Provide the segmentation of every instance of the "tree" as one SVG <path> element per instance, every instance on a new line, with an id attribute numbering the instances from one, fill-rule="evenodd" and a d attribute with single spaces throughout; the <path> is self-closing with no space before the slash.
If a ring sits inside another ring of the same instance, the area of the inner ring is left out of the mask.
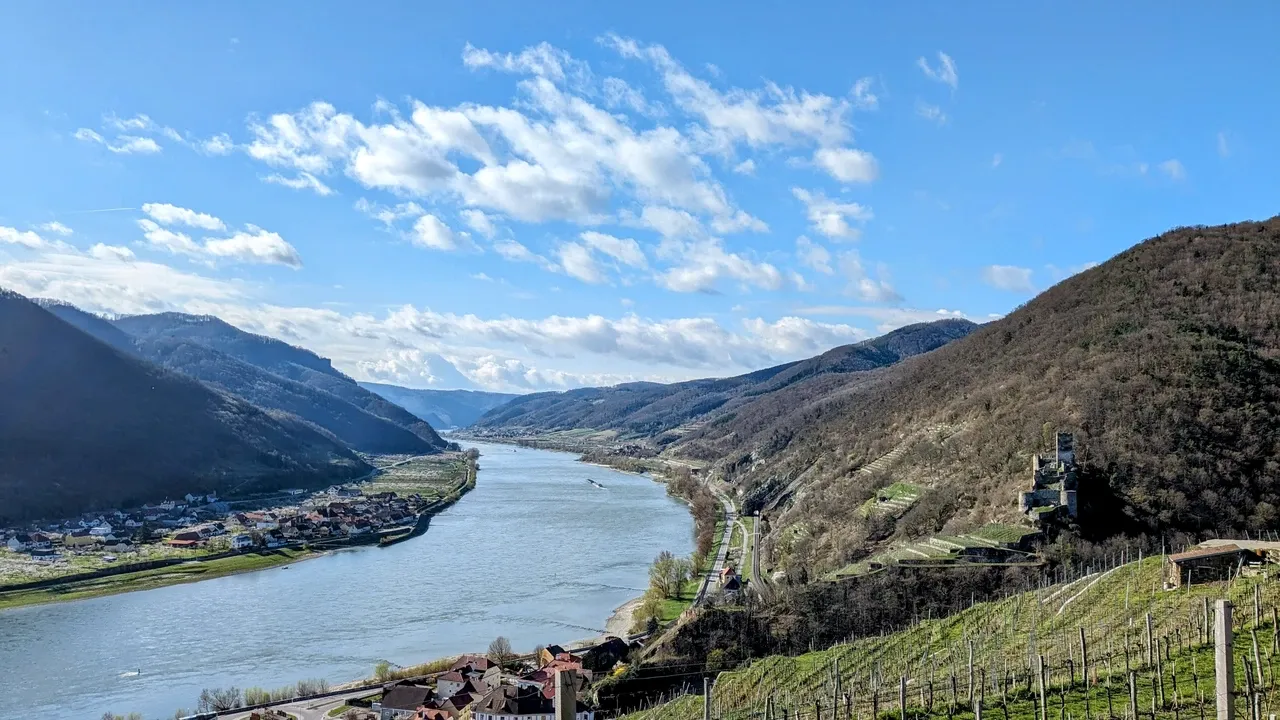
<path id="1" fill-rule="evenodd" d="M 201 693 L 197 707 L 198 712 L 212 712 L 236 709 L 243 706 L 242 693 L 237 687 L 224 688 L 203 689 Z"/>
<path id="2" fill-rule="evenodd" d="M 662 598 L 672 597 L 678 589 L 676 560 L 671 552 L 663 550 L 655 559 L 650 569 L 649 575 L 651 588 Z"/>
<path id="3" fill-rule="evenodd" d="M 684 558 L 674 559 L 672 571 L 673 575 L 672 579 L 675 584 L 675 597 L 680 599 L 685 583 L 694 576 L 694 566 L 692 560 Z"/>
<path id="4" fill-rule="evenodd" d="M 505 668 L 511 663 L 515 655 L 509 640 L 503 636 L 499 636 L 490 643 L 487 654 L 489 660 L 500 667 Z"/>

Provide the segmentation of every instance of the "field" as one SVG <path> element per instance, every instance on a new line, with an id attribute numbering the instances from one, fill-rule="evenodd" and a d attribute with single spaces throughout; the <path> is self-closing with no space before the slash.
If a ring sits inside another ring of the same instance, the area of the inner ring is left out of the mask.
<path id="1" fill-rule="evenodd" d="M 159 544 L 136 546 L 136 550 L 130 552 L 106 553 L 100 550 L 88 551 L 77 551 L 63 550 L 61 557 L 51 561 L 33 559 L 29 554 L 16 552 L 0 548 L 0 585 L 10 585 L 100 570 L 117 565 L 139 563 L 176 557 L 195 558 L 215 550 L 200 550 L 196 551 L 174 548 Z M 103 557 L 113 553 L 118 559 L 114 562 L 108 562 Z"/>
<path id="2" fill-rule="evenodd" d="M 459 485 L 467 480 L 468 466 L 466 458 L 458 454 L 451 454 L 443 457 L 433 456 L 402 458 L 393 456 L 379 461 L 384 463 L 379 474 L 367 482 L 360 485 L 361 492 L 368 495 L 389 491 L 405 496 L 417 493 L 427 500 L 444 498 L 457 491 Z"/>
<path id="3" fill-rule="evenodd" d="M 255 553 L 251 553 L 209 561 L 195 561 L 173 566 L 71 583 L 54 587 L 0 593 L 0 610 L 23 605 L 94 597 L 195 581 L 232 574 L 260 570 L 303 560 L 316 555 L 311 551 L 280 549 Z"/>
<path id="4" fill-rule="evenodd" d="M 980 604 L 946 619 L 924 621 L 911 628 L 882 638 L 866 638 L 796 657 L 769 657 L 716 677 L 710 710 L 716 719 L 739 720 L 762 716 L 771 704 L 774 718 L 900 716 L 904 696 L 908 717 L 973 718 L 978 704 L 989 718 L 1130 718 L 1130 669 L 1138 716 L 1179 719 L 1213 714 L 1213 658 L 1205 633 L 1205 610 L 1208 599 L 1229 598 L 1234 604 L 1234 653 L 1240 717 L 1246 717 L 1247 698 L 1255 697 L 1266 715 L 1280 705 L 1275 676 L 1280 652 L 1275 631 L 1280 584 L 1252 577 L 1176 591 L 1160 589 L 1162 558 L 1149 558 L 999 601 Z M 695 720 L 704 712 L 701 696 L 686 696 L 630 716 L 631 720 Z M 1045 665 L 1045 691 L 1041 694 L 1040 662 Z M 1258 597 L 1259 623 L 1254 621 L 1254 591 Z"/>

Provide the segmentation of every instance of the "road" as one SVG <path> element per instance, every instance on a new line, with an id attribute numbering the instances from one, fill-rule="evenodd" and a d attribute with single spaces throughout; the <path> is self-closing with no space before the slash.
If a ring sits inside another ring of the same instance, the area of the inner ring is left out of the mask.
<path id="1" fill-rule="evenodd" d="M 328 712 L 346 703 L 348 699 L 363 697 L 378 691 L 366 689 L 329 697 L 283 704 L 273 706 L 273 709 L 282 710 L 296 717 L 300 720 L 328 720 Z M 251 714 L 251 710 L 219 716 L 219 720 L 247 720 Z"/>
<path id="2" fill-rule="evenodd" d="M 718 547 L 717 556 L 711 568 L 704 578 L 693 604 L 698 605 L 702 603 L 724 567 L 731 541 L 733 528 L 738 522 L 736 509 L 731 499 L 718 489 L 713 487 L 712 491 L 720 501 L 724 514 L 724 531 Z"/>

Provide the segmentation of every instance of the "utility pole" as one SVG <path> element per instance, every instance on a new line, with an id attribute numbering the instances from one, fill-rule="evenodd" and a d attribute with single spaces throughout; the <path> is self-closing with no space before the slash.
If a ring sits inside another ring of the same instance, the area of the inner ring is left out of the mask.
<path id="1" fill-rule="evenodd" d="M 571 669 L 565 670 L 556 670 L 555 682 L 556 690 L 554 701 L 555 720 L 575 720 L 577 713 L 577 696 L 576 671 Z"/>

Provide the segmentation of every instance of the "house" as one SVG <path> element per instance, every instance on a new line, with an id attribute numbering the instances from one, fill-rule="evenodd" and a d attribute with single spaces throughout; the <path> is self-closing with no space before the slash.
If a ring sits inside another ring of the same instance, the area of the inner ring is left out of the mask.
<path id="1" fill-rule="evenodd" d="M 555 720 L 554 693 L 540 692 L 532 689 L 504 685 L 494 689 L 475 703 L 471 709 L 471 720 Z M 594 720 L 594 711 L 578 700 L 575 715 L 576 720 Z"/>
<path id="2" fill-rule="evenodd" d="M 599 673 L 609 671 L 619 663 L 626 660 L 630 652 L 630 648 L 626 641 L 616 636 L 609 636 L 602 642 L 584 652 L 582 658 L 582 666 L 586 669 Z"/>
<path id="3" fill-rule="evenodd" d="M 726 566 L 721 570 L 719 579 L 721 589 L 727 591 L 735 591 L 741 588 L 741 583 L 740 578 L 732 566 Z"/>
<path id="4" fill-rule="evenodd" d="M 435 693 L 430 687 L 418 685 L 408 681 L 402 681 L 390 685 L 384 686 L 382 699 L 379 706 L 380 720 L 395 720 L 403 718 L 412 718 L 416 716 L 418 709 L 435 699 Z"/>
<path id="5" fill-rule="evenodd" d="M 90 529 L 90 534 L 96 537 L 105 537 L 113 535 L 114 528 L 108 523 L 104 522 Z"/>
<path id="6" fill-rule="evenodd" d="M 11 550 L 17 552 L 22 552 L 31 549 L 32 545 L 31 535 L 24 533 L 17 533 L 7 541 L 7 547 Z"/>
<path id="7" fill-rule="evenodd" d="M 1263 562 L 1265 550 L 1249 548 L 1249 541 L 1209 541 L 1186 551 L 1167 555 L 1165 569 L 1165 587 L 1175 589 L 1183 585 L 1228 580 L 1249 565 L 1259 565 Z M 1273 552 L 1280 550 L 1280 543 L 1268 543 L 1278 547 Z"/>
<path id="8" fill-rule="evenodd" d="M 460 692 L 466 684 L 468 680 L 458 670 L 451 670 L 437 678 L 436 690 L 439 696 L 446 698 L 450 698 Z"/>
<path id="9" fill-rule="evenodd" d="M 102 539 L 91 534 L 89 530 L 81 529 L 70 532 L 63 535 L 63 545 L 66 547 L 82 547 L 94 545 L 101 541 Z"/>
<path id="10" fill-rule="evenodd" d="M 540 667 L 547 665 L 555 659 L 557 655 L 562 654 L 566 652 L 564 648 L 558 645 L 553 644 L 545 647 L 539 650 L 537 660 Z"/>
<path id="11" fill-rule="evenodd" d="M 253 546 L 253 540 L 251 536 L 247 534 L 237 534 L 232 538 L 231 545 L 232 549 L 239 550 L 249 548 Z"/>

